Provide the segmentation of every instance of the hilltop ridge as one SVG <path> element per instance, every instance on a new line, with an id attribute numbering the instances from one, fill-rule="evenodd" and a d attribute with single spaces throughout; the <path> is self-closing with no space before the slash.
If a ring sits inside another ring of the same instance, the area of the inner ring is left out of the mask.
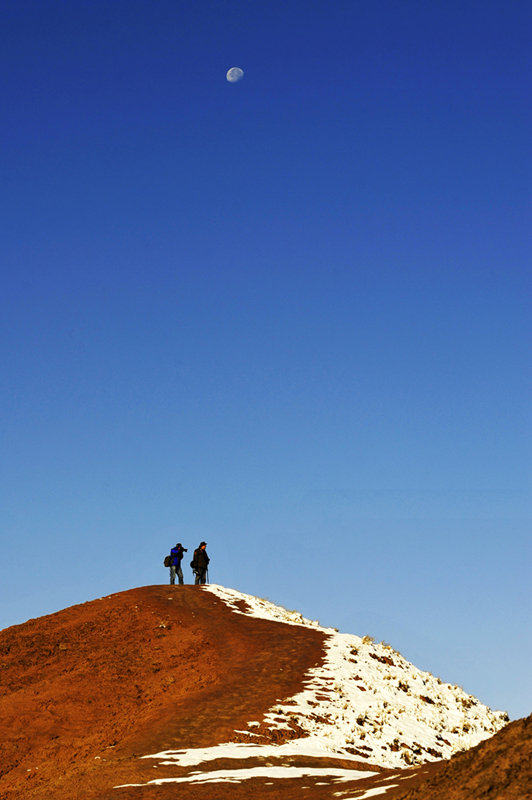
<path id="1" fill-rule="evenodd" d="M 220 586 L 196 587 L 151 586 L 128 590 L 0 631 L 3 679 L 0 694 L 0 726 L 8 733 L 0 743 L 0 800 L 48 798 L 171 798 L 178 782 L 180 798 L 271 797 L 297 797 L 304 786 L 308 798 L 342 797 L 355 797 L 377 785 L 392 799 L 398 777 L 416 779 L 415 763 L 426 765 L 485 739 L 504 726 L 506 719 L 457 687 L 452 687 L 417 669 L 388 646 L 326 628 L 271 603 Z"/>

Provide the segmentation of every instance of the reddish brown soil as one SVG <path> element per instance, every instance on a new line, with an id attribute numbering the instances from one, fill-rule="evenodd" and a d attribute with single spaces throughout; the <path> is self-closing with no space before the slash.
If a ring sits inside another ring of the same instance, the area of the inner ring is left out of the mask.
<path id="1" fill-rule="evenodd" d="M 532 716 L 511 723 L 494 736 L 468 751 L 456 755 L 448 761 L 441 761 L 420 769 L 416 778 L 416 786 L 405 792 L 394 794 L 386 794 L 386 800 L 466 800 L 532 800 Z"/>
<path id="2" fill-rule="evenodd" d="M 190 770 L 172 765 L 161 767 L 158 761 L 138 757 L 164 750 L 208 746 L 238 739 L 233 731 L 245 729 L 249 720 L 261 721 L 267 709 L 300 690 L 305 671 L 320 662 L 323 654 L 323 634 L 311 629 L 286 625 L 235 614 L 216 597 L 198 587 L 154 586 L 136 589 L 71 608 L 0 632 L 0 800 L 176 800 L 275 800 L 326 800 L 359 796 L 365 789 L 397 782 L 392 771 L 347 784 L 319 778 L 246 780 L 239 783 L 150 785 L 115 789 L 116 785 L 183 776 Z M 418 788 L 407 800 L 472 800 L 485 797 L 494 800 L 523 800 L 528 794 L 452 794 L 441 788 L 438 780 L 448 781 L 453 791 L 465 781 L 460 771 L 473 775 L 476 770 L 465 760 L 454 775 L 454 760 L 418 770 L 403 771 L 400 782 L 401 799 L 410 785 Z M 508 768 L 507 788 L 515 774 L 520 775 L 517 785 L 525 787 L 525 766 L 517 773 L 511 754 L 519 738 L 517 733 L 490 756 L 479 769 L 485 776 Z M 311 758 L 267 759 L 268 764 L 314 765 Z M 371 770 L 369 765 L 330 759 L 327 764 Z M 204 772 L 230 766 L 222 760 L 192 768 Z M 397 789 L 389 789 L 386 800 L 398 800 Z M 266 764 L 264 759 L 253 759 L 244 766 Z M 317 766 L 327 766 L 324 758 Z"/>
<path id="3" fill-rule="evenodd" d="M 67 800 L 117 797 L 175 797 L 176 785 L 113 790 L 114 786 L 184 773 L 177 767 L 158 768 L 152 760 L 140 760 L 138 756 L 169 749 L 209 746 L 232 739 L 234 730 L 245 728 L 248 720 L 260 720 L 269 707 L 299 691 L 304 673 L 322 658 L 323 635 L 317 631 L 260 620 L 233 613 L 222 601 L 197 587 L 155 586 L 132 590 L 78 606 L 0 632 L 1 677 L 0 702 L 0 798 Z M 179 797 L 224 796 L 223 786 L 179 786 Z M 234 784 L 228 786 L 232 798 L 235 794 Z"/>

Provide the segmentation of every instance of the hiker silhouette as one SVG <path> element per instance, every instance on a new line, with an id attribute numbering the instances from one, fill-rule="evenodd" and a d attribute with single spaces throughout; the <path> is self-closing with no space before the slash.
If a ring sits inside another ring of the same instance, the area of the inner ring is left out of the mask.
<path id="1" fill-rule="evenodd" d="M 193 559 L 191 563 L 192 568 L 195 575 L 195 585 L 204 584 L 206 583 L 207 570 L 210 559 L 207 553 L 206 548 L 207 543 L 203 540 L 194 552 Z"/>
<path id="2" fill-rule="evenodd" d="M 177 543 L 176 546 L 171 549 L 170 554 L 170 584 L 175 585 L 175 578 L 177 573 L 179 585 L 184 585 L 184 580 L 181 563 L 184 553 L 188 551 L 181 543 Z"/>

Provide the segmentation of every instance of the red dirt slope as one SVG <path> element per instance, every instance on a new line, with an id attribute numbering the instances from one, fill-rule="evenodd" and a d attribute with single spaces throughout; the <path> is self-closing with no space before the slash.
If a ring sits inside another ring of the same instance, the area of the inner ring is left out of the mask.
<path id="1" fill-rule="evenodd" d="M 153 778 L 153 764 L 134 757 L 170 748 L 206 746 L 230 740 L 233 732 L 251 719 L 258 719 L 274 702 L 299 690 L 304 672 L 320 660 L 322 649 L 321 633 L 233 614 L 222 601 L 196 587 L 155 586 L 136 589 L 77 606 L 0 632 L 1 677 L 0 700 L 0 799 L 65 798 L 109 798 L 115 784 Z"/>

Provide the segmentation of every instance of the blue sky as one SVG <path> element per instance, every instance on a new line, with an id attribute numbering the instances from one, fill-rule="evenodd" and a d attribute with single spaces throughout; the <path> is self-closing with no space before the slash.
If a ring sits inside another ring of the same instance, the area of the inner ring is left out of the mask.
<path id="1" fill-rule="evenodd" d="M 207 539 L 212 580 L 280 603 L 349 632 L 386 640 L 417 664 L 517 717 L 530 713 L 530 370 L 530 41 L 530 10 L 522 2 L 324 2 L 317 0 L 182 2 L 29 2 L 22 0 L 2 9 L 2 146 L 0 335 L 2 352 L 0 486 L 4 573 L 0 606 L 1 628 L 115 591 L 167 581 L 162 558 L 178 539 L 191 548 Z M 236 85 L 224 80 L 231 65 L 246 71 Z"/>

